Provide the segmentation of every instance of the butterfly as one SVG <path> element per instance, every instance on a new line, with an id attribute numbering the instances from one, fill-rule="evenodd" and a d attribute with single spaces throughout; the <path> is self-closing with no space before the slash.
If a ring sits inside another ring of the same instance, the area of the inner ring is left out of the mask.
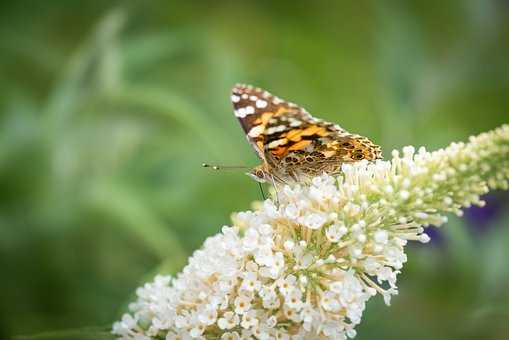
<path id="1" fill-rule="evenodd" d="M 248 174 L 258 182 L 287 183 L 294 181 L 301 182 L 324 173 L 332 175 L 340 173 L 342 164 L 364 160 L 373 161 L 381 158 L 381 148 L 365 137 L 350 133 L 339 126 L 313 117 L 303 108 L 295 104 L 284 100 L 260 88 L 242 84 L 237 84 L 232 90 L 231 97 L 235 115 L 239 120 L 249 142 L 253 147 L 263 163 L 252 169 Z"/>

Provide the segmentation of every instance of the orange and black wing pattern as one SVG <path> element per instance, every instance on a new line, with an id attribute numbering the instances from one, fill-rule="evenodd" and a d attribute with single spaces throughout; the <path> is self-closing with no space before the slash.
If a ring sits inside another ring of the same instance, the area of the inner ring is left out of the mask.
<path id="1" fill-rule="evenodd" d="M 323 172 L 330 173 L 338 171 L 343 163 L 353 162 L 365 159 L 370 161 L 381 158 L 381 148 L 365 137 L 349 133 L 337 125 L 314 118 L 304 109 L 295 104 L 284 100 L 262 89 L 246 85 L 238 85 L 233 88 L 231 99 L 235 109 L 235 113 L 250 142 L 263 160 L 280 172 L 295 172 L 314 175 Z"/>

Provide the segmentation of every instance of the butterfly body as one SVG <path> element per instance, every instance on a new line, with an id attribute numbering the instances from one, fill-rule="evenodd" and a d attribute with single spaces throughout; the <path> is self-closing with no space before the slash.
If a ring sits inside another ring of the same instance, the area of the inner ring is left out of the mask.
<path id="1" fill-rule="evenodd" d="M 261 165 L 253 169 L 249 174 L 256 180 L 262 182 L 267 181 L 285 183 L 292 181 L 302 181 L 325 173 L 330 174 L 340 173 L 342 164 L 358 161 L 365 159 L 369 161 L 381 158 L 381 148 L 365 137 L 348 132 L 337 125 L 314 118 L 304 109 L 292 103 L 288 102 L 261 89 L 239 84 L 233 88 L 231 99 L 235 110 L 235 114 L 239 120 L 248 140 L 255 150 L 262 161 Z"/>

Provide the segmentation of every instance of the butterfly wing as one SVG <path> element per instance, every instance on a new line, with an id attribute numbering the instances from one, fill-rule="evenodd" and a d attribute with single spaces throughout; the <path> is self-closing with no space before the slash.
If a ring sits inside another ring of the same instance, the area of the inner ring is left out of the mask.
<path id="1" fill-rule="evenodd" d="M 231 100 L 234 107 L 234 114 L 238 119 L 245 133 L 248 140 L 262 160 L 266 160 L 265 149 L 266 144 L 265 131 L 268 126 L 274 122 L 272 118 L 276 112 L 283 110 L 289 111 L 283 101 L 274 96 L 268 92 L 259 88 L 255 88 L 249 85 L 238 84 L 232 89 Z"/>
<path id="2" fill-rule="evenodd" d="M 296 172 L 314 175 L 324 171 L 328 173 L 336 171 L 343 163 L 357 161 L 364 159 L 371 160 L 381 158 L 380 148 L 365 137 L 349 133 L 337 125 L 314 118 L 304 109 L 292 103 L 275 96 L 264 90 L 247 85 L 236 85 L 232 91 L 231 99 L 234 105 L 235 113 L 250 142 L 254 147 L 261 159 L 267 162 L 276 169 L 285 168 L 287 173 Z"/>

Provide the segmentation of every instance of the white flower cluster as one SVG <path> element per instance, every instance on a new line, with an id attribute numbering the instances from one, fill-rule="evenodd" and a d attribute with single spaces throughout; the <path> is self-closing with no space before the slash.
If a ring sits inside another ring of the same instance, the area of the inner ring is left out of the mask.
<path id="1" fill-rule="evenodd" d="M 397 294 L 396 278 L 407 259 L 404 250 L 408 240 L 427 242 L 429 238 L 423 231 L 425 226 L 443 224 L 447 219 L 440 213 L 451 212 L 461 215 L 461 208 L 472 204 L 483 205 L 480 196 L 492 188 L 508 189 L 509 169 L 509 126 L 505 125 L 491 132 L 472 137 L 469 143 L 454 143 L 447 148 L 430 153 L 421 148 L 416 153 L 413 147 L 404 147 L 402 154 L 394 150 L 392 161 L 381 161 L 369 164 L 362 162 L 344 165 L 342 174 L 336 177 L 325 175 L 312 179 L 310 183 L 278 188 L 278 206 L 268 199 L 253 210 L 234 215 L 232 227 L 223 227 L 221 233 L 207 239 L 202 249 L 195 252 L 182 272 L 175 278 L 160 276 L 137 291 L 138 300 L 130 306 L 131 314 L 126 314 L 113 327 L 113 333 L 123 339 L 352 339 L 356 334 L 354 327 L 360 322 L 367 300 L 380 293 L 388 305 L 392 295 Z"/>

